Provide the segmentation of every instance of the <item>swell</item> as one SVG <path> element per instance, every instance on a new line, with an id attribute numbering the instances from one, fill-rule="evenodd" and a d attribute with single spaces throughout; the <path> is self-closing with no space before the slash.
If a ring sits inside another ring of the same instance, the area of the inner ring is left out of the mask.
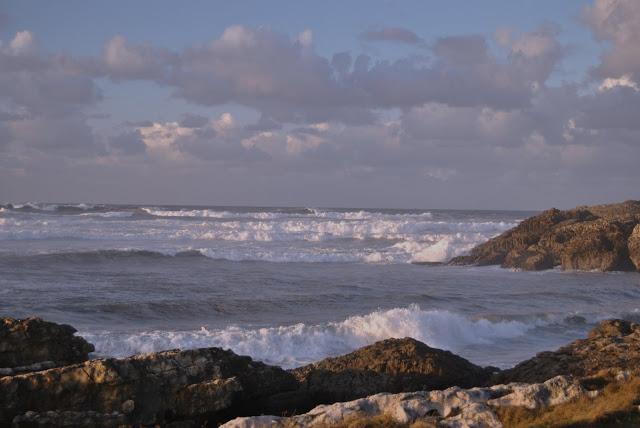
<path id="1" fill-rule="evenodd" d="M 182 258 L 186 259 L 193 258 L 201 258 L 205 257 L 201 252 L 194 250 L 186 250 L 173 253 L 165 253 L 157 251 L 130 249 L 107 249 L 109 250 L 86 251 L 75 251 L 25 255 L 7 254 L 0 256 L 0 261 L 7 264 L 40 263 L 54 264 L 59 263 L 67 263 L 78 264 L 110 262 L 114 261 L 139 260 L 157 261 L 161 259 L 173 258 L 171 259 Z"/>

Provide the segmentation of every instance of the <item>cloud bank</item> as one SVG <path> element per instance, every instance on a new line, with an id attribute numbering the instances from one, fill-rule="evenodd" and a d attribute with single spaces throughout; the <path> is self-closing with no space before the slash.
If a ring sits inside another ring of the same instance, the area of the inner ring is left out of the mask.
<path id="1" fill-rule="evenodd" d="M 0 197 L 9 200 L 104 200 L 126 202 L 204 203 L 507 208 L 533 208 L 639 197 L 640 121 L 640 5 L 632 0 L 597 0 L 582 10 L 583 23 L 606 47 L 582 80 L 558 82 L 552 78 L 572 51 L 561 43 L 562 28 L 548 23 L 529 33 L 501 27 L 493 35 L 469 34 L 425 40 L 414 31 L 399 27 L 379 27 L 355 36 L 368 43 L 388 42 L 415 48 L 416 53 L 393 61 L 347 50 L 326 56 L 318 52 L 311 29 L 292 36 L 266 27 L 229 26 L 218 37 L 175 51 L 148 43 L 133 43 L 116 33 L 94 57 L 43 51 L 31 30 L 18 31 L 0 44 Z M 113 86 L 145 81 L 171 94 L 167 102 L 180 101 L 198 110 L 229 107 L 229 113 L 206 115 L 187 110 L 174 119 L 123 123 L 104 129 L 94 114 L 105 100 L 104 81 Z M 234 105 L 255 113 L 256 120 L 236 117 Z"/>

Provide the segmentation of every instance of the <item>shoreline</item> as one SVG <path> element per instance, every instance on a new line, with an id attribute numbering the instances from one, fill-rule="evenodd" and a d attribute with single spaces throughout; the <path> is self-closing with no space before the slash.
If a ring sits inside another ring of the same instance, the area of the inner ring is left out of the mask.
<path id="1" fill-rule="evenodd" d="M 168 426 L 179 421 L 184 426 L 229 422 L 228 427 L 262 427 L 267 419 L 250 416 L 271 414 L 270 426 L 319 425 L 318 414 L 322 413 L 322 421 L 343 422 L 347 413 L 367 417 L 390 416 L 388 407 L 419 396 L 423 406 L 433 406 L 435 401 L 468 394 L 468 411 L 448 416 L 442 409 L 437 418 L 437 426 L 448 426 L 448 419 L 464 414 L 467 421 L 485 421 L 483 425 L 455 425 L 460 426 L 500 426 L 489 422 L 498 421 L 502 406 L 543 409 L 585 398 L 595 399 L 608 384 L 636 378 L 635 367 L 640 361 L 640 326 L 629 321 L 615 320 L 602 321 L 588 335 L 554 351 L 543 352 L 506 370 L 478 366 L 448 351 L 442 351 L 410 338 L 383 340 L 350 353 L 289 370 L 265 364 L 220 348 L 164 351 L 121 358 L 88 359 L 94 347 L 75 334 L 73 327 L 51 323 L 35 318 L 20 320 L 4 318 L 0 335 L 4 344 L 0 357 L 2 364 L 13 363 L 13 369 L 0 369 L 0 390 L 5 397 L 0 404 L 0 423 L 26 427 L 47 422 L 61 426 L 68 422 L 78 426 L 132 426 L 149 423 Z M 316 405 L 324 403 L 361 409 L 342 413 L 339 418 L 324 406 L 304 414 Z M 376 411 L 365 412 L 362 404 L 385 392 L 385 407 L 379 404 Z M 540 397 L 556 394 L 559 398 L 546 402 L 530 397 L 534 389 Z M 470 411 L 480 404 L 488 409 Z M 434 391 L 408 395 L 409 391 Z"/>

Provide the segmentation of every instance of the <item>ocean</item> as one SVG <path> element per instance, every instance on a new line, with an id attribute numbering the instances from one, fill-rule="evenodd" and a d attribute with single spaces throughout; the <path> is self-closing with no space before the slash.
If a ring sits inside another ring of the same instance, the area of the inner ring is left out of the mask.
<path id="1" fill-rule="evenodd" d="M 266 362 L 289 368 L 348 352 L 384 338 L 409 336 L 435 347 L 451 350 L 478 364 L 508 367 L 541 351 L 550 350 L 582 336 L 600 319 L 615 317 L 640 318 L 640 274 L 558 271 L 526 272 L 490 267 L 445 266 L 445 261 L 510 228 L 535 212 L 491 211 L 227 207 L 157 206 L 28 203 L 0 205 L 0 315 L 16 317 L 38 316 L 48 320 L 71 324 L 96 347 L 95 356 L 119 356 L 170 349 L 220 346 Z"/>

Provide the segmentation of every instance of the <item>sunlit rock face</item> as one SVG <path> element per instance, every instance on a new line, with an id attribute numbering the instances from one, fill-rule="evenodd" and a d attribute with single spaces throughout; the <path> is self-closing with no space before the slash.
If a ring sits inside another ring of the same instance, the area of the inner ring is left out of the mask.
<path id="1" fill-rule="evenodd" d="M 472 249 L 469 255 L 453 258 L 451 264 L 498 265 L 508 268 L 531 270 L 549 269 L 558 266 L 565 270 L 625 271 L 640 270 L 640 232 L 637 227 L 640 222 L 640 201 L 628 201 L 617 204 L 578 207 L 572 210 L 562 211 L 554 208 L 527 219 L 514 228 Z"/>
<path id="2" fill-rule="evenodd" d="M 127 423 L 133 425 L 162 423 L 179 420 L 198 420 L 209 417 L 214 413 L 237 406 L 239 415 L 259 405 L 260 399 L 272 394 L 296 388 L 297 383 L 292 375 L 277 367 L 269 366 L 218 348 L 205 348 L 196 350 L 182 351 L 175 350 L 149 354 L 143 354 L 123 359 L 97 359 L 78 364 L 21 375 L 0 378 L 0 425 L 9 424 L 17 416 L 37 418 L 38 413 L 56 410 L 60 412 L 70 411 L 71 421 L 75 417 L 81 418 L 81 413 L 94 412 L 93 418 L 100 419 L 99 414 L 125 414 Z M 35 413 L 27 415 L 30 410 Z"/>

